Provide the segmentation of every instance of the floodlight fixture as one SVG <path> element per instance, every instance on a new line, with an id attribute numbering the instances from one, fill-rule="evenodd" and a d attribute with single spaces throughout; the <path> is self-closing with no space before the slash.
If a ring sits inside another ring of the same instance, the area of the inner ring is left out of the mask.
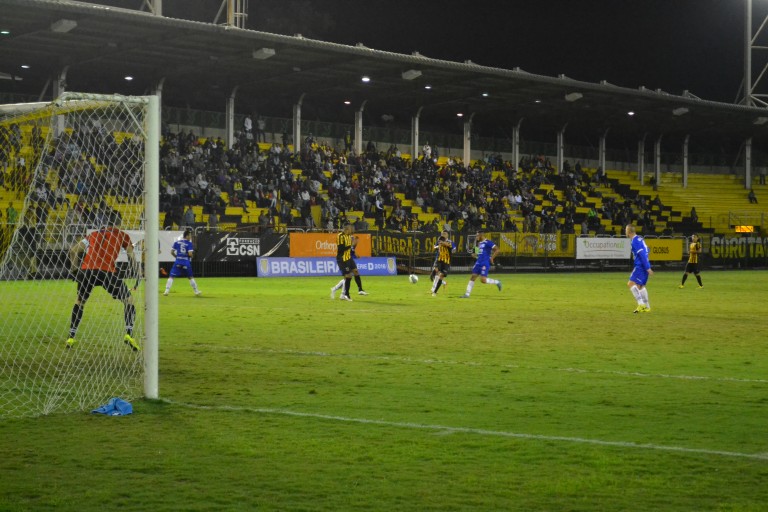
<path id="1" fill-rule="evenodd" d="M 273 48 L 260 48 L 253 51 L 252 54 L 252 58 L 258 60 L 265 60 L 270 58 L 274 56 L 276 52 Z"/>
<path id="2" fill-rule="evenodd" d="M 420 77 L 422 74 L 421 70 L 411 69 L 403 72 L 402 73 L 402 79 L 407 80 L 413 80 Z"/>
<path id="3" fill-rule="evenodd" d="M 579 100 L 583 98 L 583 94 L 578 92 L 572 92 L 574 93 L 569 93 L 565 95 L 565 100 L 569 102 L 574 102 Z"/>
<path id="4" fill-rule="evenodd" d="M 59 19 L 51 24 L 50 27 L 51 31 L 58 33 L 67 33 L 77 27 L 77 22 L 73 20 L 65 19 Z"/>
<path id="5" fill-rule="evenodd" d="M 371 80 L 372 79 L 368 76 L 366 75 L 361 77 L 361 81 L 365 83 L 369 83 Z"/>

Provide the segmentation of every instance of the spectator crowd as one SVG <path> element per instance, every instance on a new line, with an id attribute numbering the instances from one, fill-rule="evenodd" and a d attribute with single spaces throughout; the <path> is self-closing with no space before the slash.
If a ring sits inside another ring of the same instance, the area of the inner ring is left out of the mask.
<path id="1" fill-rule="evenodd" d="M 268 229 L 277 224 L 308 229 L 335 229 L 352 220 L 361 231 L 374 225 L 380 230 L 473 230 L 506 231 L 616 234 L 615 227 L 607 232 L 601 219 L 616 227 L 631 222 L 642 225 L 646 233 L 655 231 L 655 216 L 664 209 L 658 196 L 651 202 L 641 195 L 615 200 L 611 197 L 601 198 L 599 210 L 593 206 L 601 195 L 597 187 L 611 184 L 602 168 L 592 174 L 567 161 L 559 174 L 544 156 L 523 157 L 516 165 L 495 153 L 468 166 L 453 156 L 441 160 L 437 149 L 426 142 L 416 159 L 404 158 L 395 144 L 380 150 L 372 141 L 357 155 L 346 136 L 342 150 L 309 135 L 292 151 L 285 133 L 281 143 L 266 144 L 259 123 L 247 119 L 231 148 L 219 137 L 201 138 L 191 132 L 164 130 L 160 150 L 160 205 L 165 227 L 200 224 L 191 206 L 201 206 L 210 226 L 216 227 L 234 207 L 248 215 L 250 205 L 262 210 L 257 219 L 260 229 Z M 104 199 L 111 194 L 120 203 L 137 202 L 143 184 L 136 169 L 141 163 L 142 145 L 129 137 L 118 143 L 112 134 L 97 123 L 88 123 L 60 136 L 44 152 L 41 134 L 33 134 L 34 156 L 59 175 L 56 188 L 43 179 L 33 185 L 38 217 L 44 218 L 48 209 L 68 208 L 68 223 L 96 225 L 107 216 L 118 214 Z M 0 155 L 17 154 L 22 140 L 17 126 L 0 133 Z M 21 190 L 30 179 L 26 170 L 0 185 Z M 420 222 L 418 212 L 433 213 L 431 222 Z M 319 226 L 312 212 L 317 205 L 321 212 Z M 535 195 L 548 185 L 543 201 Z M 69 204 L 68 195 L 78 197 L 76 204 Z M 576 213 L 586 207 L 588 214 Z M 363 212 L 352 218 L 350 212 Z M 405 206 L 399 197 L 409 200 Z"/>

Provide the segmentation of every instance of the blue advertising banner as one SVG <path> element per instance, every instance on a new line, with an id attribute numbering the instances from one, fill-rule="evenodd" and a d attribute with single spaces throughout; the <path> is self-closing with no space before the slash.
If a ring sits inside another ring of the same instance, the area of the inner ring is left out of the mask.
<path id="1" fill-rule="evenodd" d="M 335 258 L 315 258 L 259 257 L 257 261 L 257 277 L 300 277 L 323 276 L 339 276 L 340 272 Z M 355 260 L 360 274 L 364 276 L 384 276 L 397 274 L 396 257 L 362 257 Z"/>

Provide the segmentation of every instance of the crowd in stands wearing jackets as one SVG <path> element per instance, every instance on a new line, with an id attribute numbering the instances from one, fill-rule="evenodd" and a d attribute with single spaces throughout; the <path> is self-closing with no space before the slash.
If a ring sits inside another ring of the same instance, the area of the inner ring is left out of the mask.
<path id="1" fill-rule="evenodd" d="M 523 157 L 517 166 L 495 154 L 468 167 L 452 157 L 439 166 L 437 150 L 426 143 L 416 161 L 403 159 L 400 150 L 394 144 L 382 152 L 369 140 L 360 156 L 351 151 L 346 136 L 343 150 L 336 149 L 308 134 L 293 154 L 286 144 L 273 143 L 268 150 L 260 150 L 257 142 L 243 133 L 229 149 L 220 138 L 199 139 L 191 133 L 165 133 L 161 151 L 161 205 L 167 224 L 185 222 L 182 217 L 185 205 L 202 205 L 205 212 L 220 220 L 226 206 L 241 207 L 247 214 L 247 201 L 253 201 L 259 209 L 267 208 L 266 219 L 259 217 L 259 224 L 272 226 L 275 218 L 285 225 L 333 230 L 350 221 L 359 221 L 358 229 L 370 227 L 366 219 L 349 219 L 348 211 L 362 211 L 380 229 L 400 231 L 442 229 L 437 221 L 421 224 L 417 210 L 437 212 L 452 230 L 475 229 L 554 233 L 576 233 L 576 208 L 586 205 L 588 197 L 599 195 L 594 186 L 607 184 L 606 174 L 599 169 L 592 177 L 577 164 L 572 166 L 566 161 L 562 174 L 556 174 L 549 160 L 542 156 Z M 588 229 L 599 234 L 605 233 L 600 218 L 612 220 L 617 225 L 638 221 L 648 229 L 653 227 L 653 219 L 642 195 L 634 201 L 627 199 L 622 203 L 606 197 L 599 212 L 592 207 L 587 217 Z M 537 212 L 534 190 L 550 182 L 563 191 L 561 201 L 551 190 L 546 197 L 552 204 Z M 316 225 L 310 210 L 315 204 L 321 207 L 321 225 Z M 409 213 L 398 198 L 400 193 L 415 205 Z M 517 226 L 509 211 L 518 212 L 523 216 L 522 226 Z M 222 200 L 221 192 L 226 192 L 230 202 Z M 291 208 L 301 213 L 293 219 Z M 635 209 L 646 214 L 637 216 Z"/>
<path id="2" fill-rule="evenodd" d="M 2 182 L 6 190 L 16 190 L 20 198 L 25 190 L 31 190 L 29 197 L 31 206 L 27 210 L 24 225 L 30 228 L 34 227 L 42 232 L 52 210 L 66 211 L 65 222 L 69 233 L 104 225 L 106 219 L 120 218 L 120 214 L 108 205 L 104 197 L 111 194 L 125 202 L 136 202 L 143 186 L 138 181 L 140 174 L 133 171 L 140 165 L 144 151 L 141 144 L 128 139 L 118 144 L 113 135 L 96 121 L 74 126 L 72 133 L 66 132 L 44 147 L 45 140 L 39 127 L 34 125 L 30 135 L 29 144 L 32 150 L 29 162 L 18 161 L 15 166 L 9 167 L 7 161 L 9 153 L 18 154 L 22 141 L 21 133 L 16 124 L 8 128 L 0 127 L 0 174 L 4 174 L 7 167 L 9 179 Z M 39 163 L 43 170 L 33 177 L 33 168 Z M 74 196 L 78 198 L 73 205 L 68 196 Z M 56 175 L 56 180 L 48 180 L 49 175 Z"/>
<path id="3" fill-rule="evenodd" d="M 576 233 L 576 209 L 587 205 L 587 198 L 599 196 L 594 186 L 608 184 L 607 174 L 600 169 L 591 176 L 579 166 L 566 162 L 558 175 L 548 159 L 542 156 L 524 157 L 515 165 L 495 153 L 469 166 L 450 156 L 441 163 L 437 148 L 426 142 L 416 160 L 404 159 L 395 144 L 382 151 L 369 141 L 360 155 L 354 153 L 348 133 L 343 140 L 344 149 L 337 149 L 309 134 L 291 153 L 287 135 L 263 149 L 246 125 L 229 148 L 220 137 L 201 138 L 191 132 L 174 133 L 164 128 L 160 151 L 160 203 L 166 226 L 193 224 L 196 218 L 190 206 L 201 206 L 210 226 L 217 226 L 229 206 L 248 214 L 248 200 L 264 211 L 257 222 L 263 231 L 279 224 L 304 228 L 337 229 L 348 221 L 356 221 L 358 230 L 370 228 L 369 219 L 380 229 L 401 231 L 420 230 L 472 230 Z M 99 191 L 108 191 L 121 203 L 137 202 L 141 188 L 140 173 L 133 172 L 144 154 L 140 143 L 127 138 L 118 144 L 111 133 L 97 125 L 76 127 L 74 135 L 63 134 L 42 157 L 44 165 L 58 169 L 59 187 L 52 189 L 48 183 L 35 184 L 36 200 L 47 208 L 67 207 L 74 219 L 93 224 L 110 208 Z M 641 195 L 621 201 L 605 198 L 600 209 L 591 208 L 585 220 L 588 231 L 605 233 L 601 218 L 619 225 L 635 222 L 643 225 L 646 232 L 654 230 L 652 208 L 664 209 L 658 196 L 649 204 Z M 537 211 L 534 190 L 549 183 L 562 193 L 547 192 L 548 205 Z M 442 220 L 421 224 L 418 211 L 439 213 Z M 6 129 L 6 145 L 20 144 L 13 127 Z M 321 207 L 321 225 L 315 225 L 312 206 Z M 348 218 L 349 211 L 363 211 L 366 218 Z M 415 206 L 407 209 L 397 197 L 401 194 Z M 78 195 L 77 203 L 70 206 L 66 194 Z M 82 147 L 97 148 L 97 154 L 85 155 Z M 517 214 L 523 218 L 521 227 L 513 221 Z"/>

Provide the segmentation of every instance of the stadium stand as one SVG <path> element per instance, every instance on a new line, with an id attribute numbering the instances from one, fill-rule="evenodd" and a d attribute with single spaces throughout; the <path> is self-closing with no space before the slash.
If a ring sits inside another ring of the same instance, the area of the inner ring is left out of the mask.
<path id="1" fill-rule="evenodd" d="M 488 230 L 609 235 L 621 235 L 625 223 L 636 222 L 644 234 L 681 234 L 693 232 L 728 232 L 742 216 L 759 215 L 760 207 L 749 203 L 738 176 L 689 174 L 688 187 L 683 190 L 679 175 L 665 173 L 659 186 L 641 185 L 632 171 L 601 171 L 567 163 L 559 173 L 544 156 L 523 157 L 517 166 L 495 154 L 466 166 L 457 159 L 446 155 L 404 155 L 394 146 L 380 152 L 372 148 L 357 157 L 308 136 L 294 153 L 294 147 L 253 141 L 241 135 L 231 149 L 219 138 L 202 138 L 190 133 L 165 131 L 161 147 L 161 228 L 180 227 L 189 223 L 183 212 L 191 206 L 195 227 L 206 226 L 223 229 L 251 226 L 257 230 L 314 229 L 335 229 L 348 220 L 370 230 L 440 230 L 445 224 L 456 231 L 483 226 Z M 46 133 L 6 130 L 1 135 L 4 158 L 0 198 L 4 210 L 10 202 L 20 212 L 32 167 L 39 158 L 47 159 L 50 169 L 44 183 L 34 184 L 46 198 L 42 207 L 55 217 L 76 214 L 84 219 L 102 208 L 122 213 L 134 199 L 129 190 L 115 190 L 104 198 L 88 198 L 61 166 L 59 155 L 63 141 L 56 141 L 44 152 L 40 141 Z M 94 173 L 110 175 L 96 156 L 87 155 L 80 164 Z M 45 238 L 51 245 L 67 243 L 65 233 L 46 233 Z M 130 144 L 130 134 L 114 133 L 111 144 Z M 690 218 L 693 207 L 698 213 L 698 219 Z"/>

